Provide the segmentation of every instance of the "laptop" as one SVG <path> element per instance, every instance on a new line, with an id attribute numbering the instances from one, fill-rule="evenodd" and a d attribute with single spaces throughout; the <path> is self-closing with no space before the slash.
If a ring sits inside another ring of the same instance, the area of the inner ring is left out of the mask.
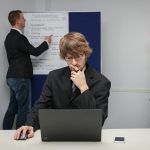
<path id="1" fill-rule="evenodd" d="M 40 109 L 39 112 L 39 118 L 41 133 L 41 137 L 42 141 L 101 141 L 102 120 L 102 110 L 100 109 Z"/>

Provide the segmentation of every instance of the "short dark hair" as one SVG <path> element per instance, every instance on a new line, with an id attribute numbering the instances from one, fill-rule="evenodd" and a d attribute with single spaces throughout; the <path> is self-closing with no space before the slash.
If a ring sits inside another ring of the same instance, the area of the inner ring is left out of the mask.
<path id="1" fill-rule="evenodd" d="M 89 45 L 89 44 L 84 35 L 78 32 L 69 32 L 69 33 L 65 35 L 61 38 L 59 43 L 60 53 L 61 58 L 63 58 L 64 59 L 68 53 L 74 56 L 78 56 L 80 54 L 85 54 L 88 58 L 92 52 L 92 50 Z"/>
<path id="2" fill-rule="evenodd" d="M 13 26 L 16 24 L 16 20 L 20 18 L 20 14 L 23 12 L 20 10 L 14 10 L 10 12 L 9 11 L 8 19 L 10 24 Z"/>

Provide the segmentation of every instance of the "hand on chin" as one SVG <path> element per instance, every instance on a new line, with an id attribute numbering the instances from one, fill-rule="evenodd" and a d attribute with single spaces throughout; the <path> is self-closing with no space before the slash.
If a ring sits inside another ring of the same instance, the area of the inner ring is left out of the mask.
<path id="1" fill-rule="evenodd" d="M 77 66 L 69 65 L 71 66 L 69 66 L 71 71 L 75 71 L 76 72 L 80 70 L 81 69 Z"/>

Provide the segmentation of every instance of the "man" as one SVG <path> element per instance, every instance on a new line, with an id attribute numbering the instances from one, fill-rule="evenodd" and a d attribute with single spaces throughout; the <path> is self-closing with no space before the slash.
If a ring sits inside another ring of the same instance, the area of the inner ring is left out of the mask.
<path id="1" fill-rule="evenodd" d="M 17 130 L 14 139 L 18 140 L 22 132 L 24 137 L 26 133 L 29 139 L 34 136 L 34 131 L 40 128 L 39 124 L 38 115 L 38 110 L 46 108 L 53 109 L 92 109 L 99 108 L 103 110 L 103 124 L 107 117 L 108 111 L 108 99 L 110 87 L 110 81 L 105 77 L 92 68 L 87 64 L 87 60 L 90 55 L 92 51 L 85 37 L 81 33 L 75 32 L 71 32 L 62 37 L 59 44 L 60 50 L 60 56 L 67 62 L 68 66 L 60 69 L 55 70 L 50 72 L 46 81 L 41 95 L 39 99 L 29 114 L 27 121 L 24 126 L 23 126 Z M 75 88 L 75 92 L 72 92 L 72 84 Z"/>
<path id="2" fill-rule="evenodd" d="M 3 129 L 11 129 L 13 125 L 15 116 L 17 113 L 16 124 L 16 128 L 18 128 L 24 124 L 26 120 L 26 116 L 29 110 L 30 99 L 31 91 L 31 78 L 33 74 L 33 70 L 30 55 L 37 56 L 38 56 L 42 53 L 48 49 L 49 45 L 51 42 L 51 36 L 46 37 L 44 42 L 42 43 L 36 48 L 30 44 L 28 40 L 22 33 L 22 31 L 25 26 L 25 19 L 23 14 L 22 11 L 18 10 L 14 10 L 9 13 L 8 18 L 9 21 L 12 27 L 5 40 L 5 47 L 6 49 L 9 66 L 7 74 L 7 83 L 10 89 L 10 102 L 6 113 L 4 117 L 3 124 Z"/>

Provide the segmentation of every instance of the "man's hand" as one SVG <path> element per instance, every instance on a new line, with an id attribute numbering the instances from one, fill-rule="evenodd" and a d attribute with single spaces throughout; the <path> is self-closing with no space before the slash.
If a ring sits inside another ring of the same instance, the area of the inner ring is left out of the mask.
<path id="1" fill-rule="evenodd" d="M 16 132 L 14 138 L 15 140 L 19 140 L 21 134 L 23 134 L 24 138 L 25 137 L 26 133 L 28 138 L 32 138 L 34 135 L 34 130 L 32 126 L 23 126 L 21 127 L 16 130 Z"/>
<path id="2" fill-rule="evenodd" d="M 78 72 L 79 71 L 79 67 L 75 66 L 71 64 L 69 66 L 72 72 L 73 71 Z"/>
<path id="3" fill-rule="evenodd" d="M 86 68 L 84 67 L 81 72 L 80 70 L 77 71 L 71 71 L 71 79 L 76 86 L 80 89 L 81 93 L 82 93 L 88 89 L 88 85 L 87 85 L 85 76 L 84 72 Z"/>
<path id="4" fill-rule="evenodd" d="M 52 36 L 54 35 L 49 35 L 51 36 L 46 36 L 45 39 L 49 44 L 52 42 Z"/>

